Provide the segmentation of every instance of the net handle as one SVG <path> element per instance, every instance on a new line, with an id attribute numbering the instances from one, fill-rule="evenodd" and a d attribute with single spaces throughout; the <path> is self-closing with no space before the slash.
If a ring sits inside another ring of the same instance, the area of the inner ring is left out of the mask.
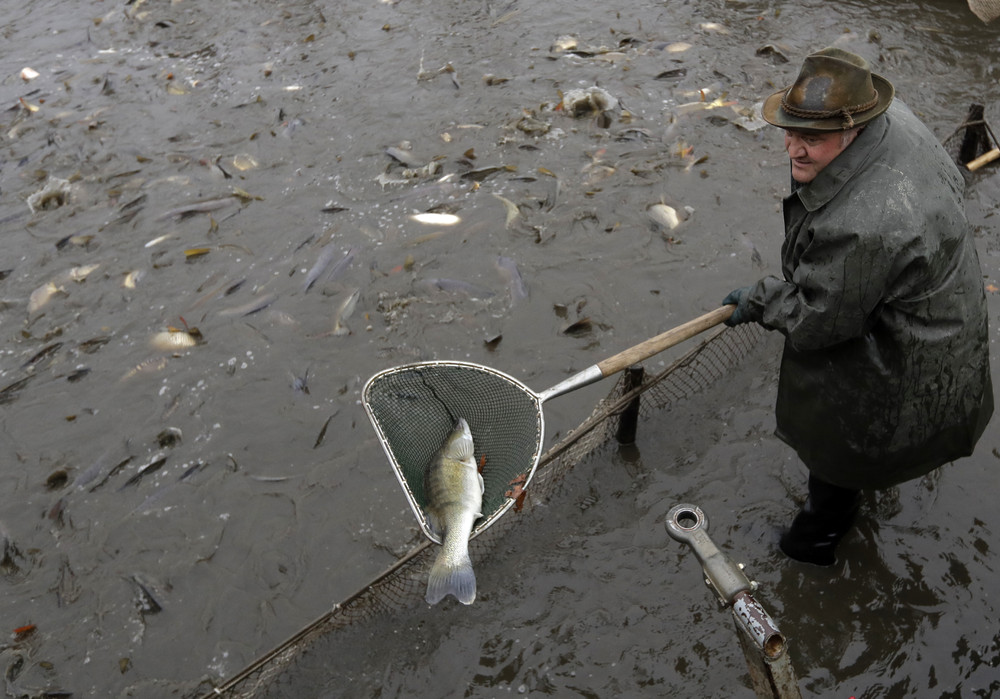
<path id="1" fill-rule="evenodd" d="M 736 309 L 736 305 L 725 305 L 689 321 L 603 360 L 596 365 L 603 377 L 607 377 L 699 334 L 727 320 Z"/>

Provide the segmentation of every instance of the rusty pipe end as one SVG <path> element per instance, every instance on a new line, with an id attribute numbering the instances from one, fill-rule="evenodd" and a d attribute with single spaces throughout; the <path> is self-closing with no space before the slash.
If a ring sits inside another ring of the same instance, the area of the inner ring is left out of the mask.
<path id="1" fill-rule="evenodd" d="M 736 595 L 733 606 L 733 612 L 737 625 L 744 629 L 753 640 L 756 646 L 763 654 L 767 660 L 775 661 L 784 654 L 786 649 L 786 642 L 784 636 L 763 606 L 746 590 Z"/>

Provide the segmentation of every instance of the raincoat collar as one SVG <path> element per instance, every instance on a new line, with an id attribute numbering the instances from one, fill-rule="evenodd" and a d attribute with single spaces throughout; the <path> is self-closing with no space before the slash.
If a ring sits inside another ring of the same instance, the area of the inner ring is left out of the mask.
<path id="1" fill-rule="evenodd" d="M 813 181 L 797 188 L 792 196 L 797 194 L 806 210 L 812 212 L 829 203 L 855 174 L 862 168 L 882 141 L 888 127 L 887 115 L 883 114 L 872 120 L 858 136 L 853 143 L 820 172 Z"/>

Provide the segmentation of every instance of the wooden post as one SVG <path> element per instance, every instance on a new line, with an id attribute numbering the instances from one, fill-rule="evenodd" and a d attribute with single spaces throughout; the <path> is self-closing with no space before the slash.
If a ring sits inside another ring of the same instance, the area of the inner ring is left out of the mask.
<path id="1" fill-rule="evenodd" d="M 761 699 L 801 699 L 801 692 L 786 649 L 785 639 L 764 609 L 746 590 L 737 594 L 733 604 L 732 611 L 739 641 L 744 655 L 755 692 Z"/>
<path id="2" fill-rule="evenodd" d="M 630 445 L 635 443 L 636 439 L 637 426 L 640 404 L 640 398 L 638 394 L 622 411 L 619 417 L 619 423 L 616 437 L 618 442 L 623 445 Z M 632 365 L 624 371 L 624 387 L 622 391 L 626 394 L 641 385 L 644 377 L 644 368 L 640 365 Z"/>

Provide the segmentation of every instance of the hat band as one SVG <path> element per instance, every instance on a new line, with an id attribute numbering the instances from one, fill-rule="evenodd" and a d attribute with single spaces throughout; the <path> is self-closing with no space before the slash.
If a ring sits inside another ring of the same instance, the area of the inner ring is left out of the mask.
<path id="1" fill-rule="evenodd" d="M 874 107 L 878 102 L 878 91 L 873 88 L 873 97 L 869 102 L 833 110 L 807 110 L 792 106 L 787 101 L 787 91 L 782 97 L 781 104 L 783 109 L 793 116 L 804 119 L 815 120 L 827 119 L 843 115 L 844 121 L 844 129 L 850 129 L 855 125 L 852 114 L 866 111 Z"/>

